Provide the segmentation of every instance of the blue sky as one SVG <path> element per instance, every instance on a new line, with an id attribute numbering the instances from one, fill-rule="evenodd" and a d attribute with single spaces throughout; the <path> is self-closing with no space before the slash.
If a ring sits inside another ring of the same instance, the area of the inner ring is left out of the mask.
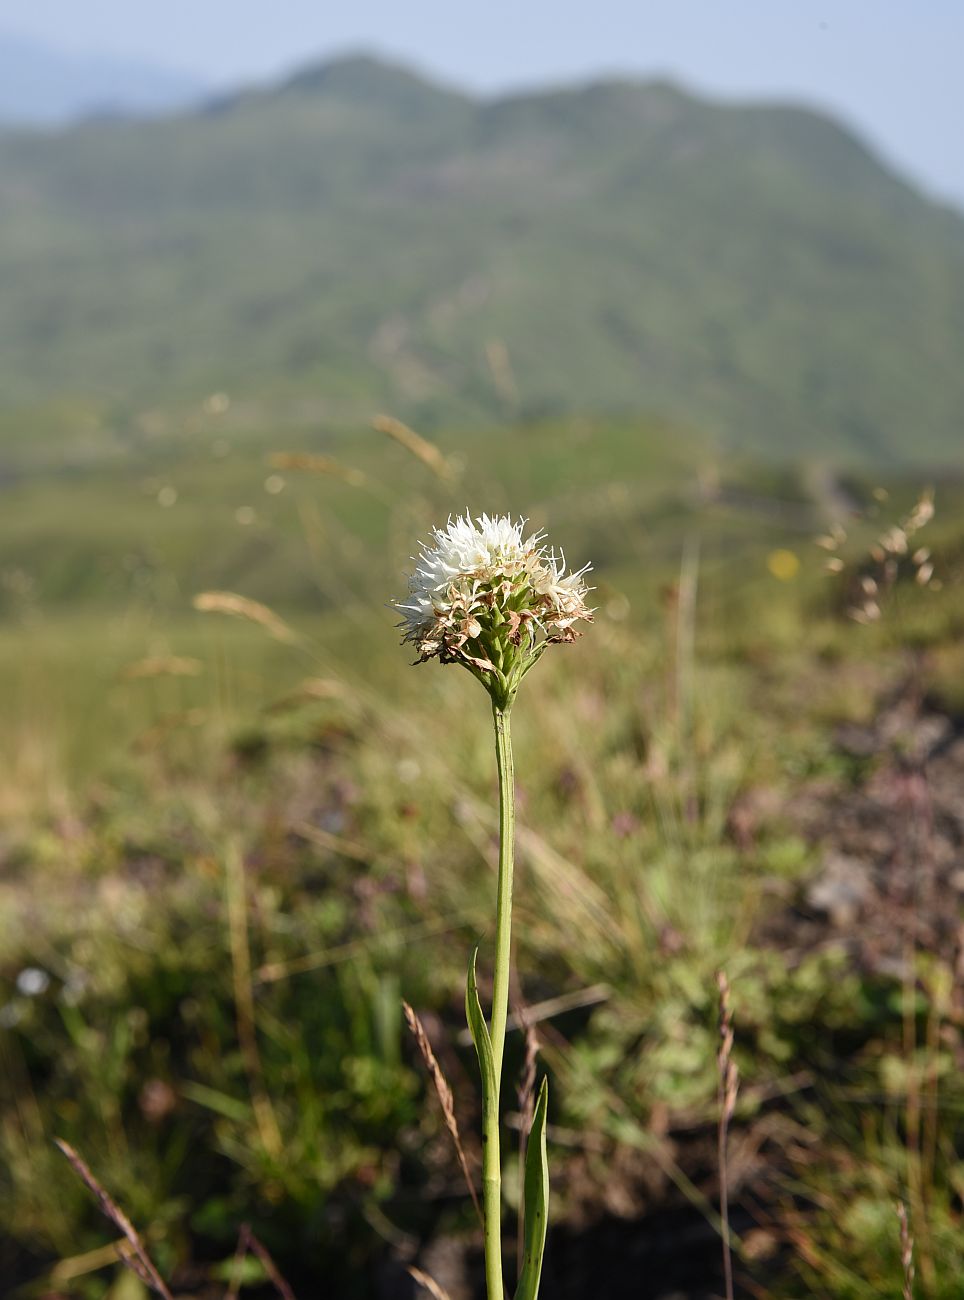
<path id="1" fill-rule="evenodd" d="M 51 0 L 0 0 L 0 27 L 78 52 L 134 56 L 187 70 L 218 86 L 273 76 L 300 62 L 362 47 L 416 63 L 429 72 L 481 91 L 567 80 L 615 71 L 673 75 L 695 88 L 726 96 L 792 98 L 829 107 L 863 131 L 884 153 L 933 192 L 964 204 L 964 76 L 964 0 L 594 0 L 569 3 L 565 0 L 488 0 L 478 5 L 439 0 L 356 0 L 350 5 L 320 0 Z"/>

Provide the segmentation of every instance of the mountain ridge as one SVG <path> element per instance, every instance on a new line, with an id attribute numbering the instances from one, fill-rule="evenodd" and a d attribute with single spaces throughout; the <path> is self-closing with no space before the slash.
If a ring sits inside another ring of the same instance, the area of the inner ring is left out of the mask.
<path id="1" fill-rule="evenodd" d="M 350 423 L 383 406 L 419 423 L 650 410 L 706 428 L 726 445 L 776 452 L 801 446 L 820 453 L 887 457 L 959 455 L 964 393 L 955 347 L 964 325 L 964 222 L 887 167 L 859 135 L 799 106 L 721 105 L 664 82 L 602 80 L 526 95 L 476 99 L 365 55 L 306 66 L 274 84 L 167 120 L 83 125 L 39 139 L 17 131 L 0 134 L 0 379 L 7 406 L 66 393 L 108 393 L 108 401 L 194 400 L 211 391 L 323 395 L 334 420 Z"/>
<path id="2" fill-rule="evenodd" d="M 49 127 L 63 126 L 74 120 L 103 115 L 143 115 L 174 111 L 201 100 L 206 92 L 204 84 L 192 75 L 142 59 L 76 54 L 0 29 L 0 126 Z"/>

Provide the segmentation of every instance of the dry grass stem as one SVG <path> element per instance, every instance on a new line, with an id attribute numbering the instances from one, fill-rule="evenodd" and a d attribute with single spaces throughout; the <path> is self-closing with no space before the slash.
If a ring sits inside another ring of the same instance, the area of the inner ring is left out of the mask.
<path id="1" fill-rule="evenodd" d="M 193 600 L 193 607 L 200 612 L 213 612 L 238 617 L 261 626 L 272 638 L 287 644 L 297 644 L 300 639 L 296 632 L 266 605 L 235 593 L 219 591 L 210 591 L 197 594 Z"/>
<path id="2" fill-rule="evenodd" d="M 524 1199 L 523 1192 L 524 1186 L 526 1146 L 533 1122 L 535 1103 L 536 1069 L 539 1047 L 539 1041 L 534 1026 L 529 1022 L 526 1008 L 521 1004 L 516 1008 L 515 1017 L 524 1029 L 525 1049 L 522 1069 L 520 1073 L 517 1094 L 519 1114 L 519 1206 L 523 1207 Z M 517 1237 L 517 1268 L 521 1275 L 524 1255 L 524 1215 L 520 1209 Z"/>
<path id="3" fill-rule="evenodd" d="M 501 399 L 509 408 L 518 406 L 519 396 L 508 348 L 503 339 L 495 338 L 485 344 L 485 354 L 494 386 Z"/>
<path id="4" fill-rule="evenodd" d="M 523 1141 L 527 1138 L 533 1122 L 536 1078 L 536 1065 L 539 1048 L 538 1036 L 533 1026 L 527 1022 L 524 1009 L 519 1008 L 517 1015 L 524 1026 L 525 1042 L 525 1054 L 517 1093 L 521 1122 L 520 1133 Z"/>
<path id="5" fill-rule="evenodd" d="M 412 942 L 450 933 L 470 923 L 467 917 L 426 921 L 383 932 L 378 936 L 353 940 L 285 962 L 266 963 L 255 972 L 255 980 L 260 983 L 269 983 L 344 962 L 369 950 L 376 939 Z"/>
<path id="6" fill-rule="evenodd" d="M 400 421 L 388 415 L 378 415 L 372 421 L 372 426 L 376 431 L 384 433 L 396 441 L 424 464 L 438 477 L 444 481 L 451 481 L 454 476 L 452 467 L 442 452 L 433 444 Z"/>
<path id="7" fill-rule="evenodd" d="M 903 1282 L 902 1300 L 913 1300 L 914 1294 L 913 1286 L 915 1273 L 913 1256 L 914 1248 L 913 1239 L 910 1232 L 905 1204 L 901 1201 L 897 1203 L 896 1210 L 900 1227 L 901 1258 Z"/>
<path id="8" fill-rule="evenodd" d="M 325 830 L 308 821 L 299 821 L 291 827 L 292 831 L 300 837 L 324 849 L 367 865 L 379 860 L 366 846 L 340 835 Z"/>
<path id="9" fill-rule="evenodd" d="M 417 1267 L 409 1266 L 408 1271 L 411 1277 L 436 1300 L 450 1300 L 448 1293 L 432 1278 Z"/>
<path id="10" fill-rule="evenodd" d="M 403 1007 L 406 1020 L 432 1079 L 442 1110 L 446 1126 L 452 1138 L 462 1172 L 480 1222 L 482 1222 L 482 1212 L 460 1137 L 454 1106 L 454 1098 L 419 1018 L 410 1005 L 403 1001 Z"/>
<path id="11" fill-rule="evenodd" d="M 342 700 L 350 693 L 345 684 L 336 679 L 313 677 L 304 679 L 294 690 L 269 705 L 267 711 L 273 714 L 279 714 L 294 710 L 308 703 L 336 700 Z"/>
<path id="12" fill-rule="evenodd" d="M 124 679 L 130 680 L 168 676 L 199 676 L 203 671 L 203 663 L 198 659 L 182 656 L 152 656 L 135 661 L 125 668 L 122 675 Z"/>
<path id="13" fill-rule="evenodd" d="M 278 1269 L 273 1259 L 267 1250 L 257 1237 L 249 1229 L 247 1234 L 250 1252 L 256 1256 L 282 1300 L 296 1300 L 294 1293 Z"/>
<path id="14" fill-rule="evenodd" d="M 717 1056 L 719 1113 L 718 1136 L 718 1155 L 720 1182 L 720 1214 L 722 1226 L 723 1256 L 726 1300 L 733 1300 L 732 1249 L 729 1216 L 727 1153 L 727 1136 L 729 1124 L 735 1111 L 739 1082 L 737 1066 L 732 1058 L 734 1036 L 729 984 L 724 971 L 717 972 L 717 984 L 719 995 L 719 1047 Z"/>
<path id="15" fill-rule="evenodd" d="M 528 1033 L 530 1027 L 568 1011 L 590 1007 L 609 1000 L 612 994 L 612 988 L 603 982 L 545 1000 L 517 1012 L 509 1017 L 507 1024 L 508 1029 L 522 1028 Z"/>
<path id="16" fill-rule="evenodd" d="M 600 983 L 534 1004 L 526 1008 L 524 1021 L 516 1011 L 507 1017 L 507 1030 L 511 1031 L 544 1022 L 568 1011 L 593 1006 L 606 1001 L 613 995 L 610 985 Z M 459 1032 L 457 1041 L 463 1046 L 471 1045 L 471 1032 L 466 1029 Z"/>
<path id="17" fill-rule="evenodd" d="M 139 1235 L 126 1215 L 116 1204 L 94 1176 L 89 1168 L 73 1147 L 63 1140 L 55 1139 L 56 1144 L 78 1175 L 95 1197 L 103 1214 L 110 1220 L 123 1236 L 127 1246 L 118 1243 L 117 1254 L 121 1261 L 147 1286 L 165 1300 L 172 1300 L 171 1294 L 152 1261 Z"/>
<path id="18" fill-rule="evenodd" d="M 309 453 L 276 453 L 269 457 L 270 466 L 280 469 L 295 470 L 317 473 L 341 479 L 351 486 L 362 487 L 367 483 L 367 477 L 363 472 L 353 467 L 343 465 L 328 456 Z"/>
<path id="19" fill-rule="evenodd" d="M 260 1053 L 257 1042 L 256 1019 L 248 935 L 247 908 L 243 858 L 239 848 L 234 844 L 227 849 L 225 864 L 229 935 L 238 1038 L 259 1133 L 265 1150 L 272 1156 L 280 1155 L 283 1144 L 274 1111 L 264 1083 Z"/>
<path id="20" fill-rule="evenodd" d="M 237 1245 L 231 1268 L 231 1278 L 228 1290 L 225 1294 L 224 1300 L 238 1300 L 243 1276 L 243 1265 L 250 1249 L 250 1225 L 245 1223 L 240 1228 Z"/>

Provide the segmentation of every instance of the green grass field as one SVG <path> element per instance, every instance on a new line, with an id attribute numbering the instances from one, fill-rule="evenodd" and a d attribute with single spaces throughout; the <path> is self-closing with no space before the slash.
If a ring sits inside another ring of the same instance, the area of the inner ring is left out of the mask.
<path id="1" fill-rule="evenodd" d="M 146 1293 L 114 1260 L 112 1231 L 50 1141 L 73 1142 L 138 1226 L 178 1294 L 220 1296 L 241 1223 L 250 1222 L 300 1295 L 382 1296 L 414 1261 L 443 1272 L 453 1300 L 470 1295 L 478 1271 L 471 1208 L 399 1007 L 402 996 L 424 1014 L 455 1092 L 472 1163 L 477 1099 L 460 1012 L 465 961 L 473 939 L 489 940 L 496 827 L 486 699 L 466 674 L 408 663 L 387 604 L 430 525 L 463 508 L 521 511 L 594 571 L 596 623 L 576 645 L 552 651 L 515 709 L 520 802 L 517 956 L 521 996 L 540 1013 L 541 1058 L 554 1083 L 550 1133 L 554 1196 L 546 1296 L 575 1296 L 588 1267 L 608 1295 L 710 1294 L 718 1286 L 715 971 L 724 966 L 732 984 L 742 1086 L 729 1157 L 738 1275 L 748 1295 L 870 1298 L 903 1294 L 896 1199 L 908 1205 L 922 1297 L 956 1297 L 961 1269 L 961 1014 L 952 919 L 960 809 L 961 630 L 964 625 L 964 484 L 936 484 L 936 513 L 909 550 L 930 547 L 937 587 L 917 584 L 909 554 L 874 623 L 856 623 L 874 540 L 912 509 L 924 482 L 839 479 L 817 468 L 716 461 L 693 435 L 654 421 L 546 423 L 437 440 L 451 477 L 441 477 L 383 433 L 238 428 L 227 413 L 154 414 L 170 436 L 129 439 L 99 425 L 56 461 L 57 431 L 76 429 L 77 411 L 33 416 L 44 440 L 8 432 L 0 522 L 0 804 L 4 817 L 0 926 L 0 1265 L 12 1296 L 132 1299 Z M 194 596 L 227 590 L 269 607 L 280 623 L 195 610 Z M 849 512 L 837 575 L 816 543 L 845 503 Z M 649 1272 L 642 1280 L 601 1232 L 644 1243 Z M 289 452 L 330 458 L 321 473 L 278 461 Z M 244 1294 L 269 1293 L 252 1263 Z"/>

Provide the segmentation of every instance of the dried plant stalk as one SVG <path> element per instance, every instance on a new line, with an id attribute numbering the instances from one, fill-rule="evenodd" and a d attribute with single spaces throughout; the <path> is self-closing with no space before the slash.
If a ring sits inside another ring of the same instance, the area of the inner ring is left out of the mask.
<path id="1" fill-rule="evenodd" d="M 408 1271 L 411 1277 L 436 1300 L 450 1300 L 448 1293 L 432 1278 L 417 1267 L 409 1266 Z"/>
<path id="2" fill-rule="evenodd" d="M 241 618 L 259 625 L 275 639 L 288 644 L 296 644 L 299 639 L 298 634 L 273 611 L 268 607 L 261 603 L 235 593 L 220 591 L 210 591 L 197 594 L 193 600 L 193 607 L 200 612 L 210 612 L 221 613 Z"/>
<path id="3" fill-rule="evenodd" d="M 267 1250 L 257 1237 L 249 1229 L 248 1236 L 250 1250 L 258 1259 L 264 1268 L 269 1279 L 283 1300 L 296 1300 L 294 1293 L 278 1269 L 273 1259 Z"/>
<path id="4" fill-rule="evenodd" d="M 278 714 L 294 710 L 309 702 L 321 702 L 344 699 L 349 692 L 345 684 L 335 679 L 315 677 L 311 677 L 303 680 L 294 690 L 267 706 L 267 713 Z"/>
<path id="5" fill-rule="evenodd" d="M 485 344 L 485 353 L 493 383 L 501 399 L 511 408 L 518 405 L 519 396 L 508 348 L 504 340 L 496 337 Z"/>
<path id="6" fill-rule="evenodd" d="M 248 1254 L 253 1254 L 259 1260 L 269 1280 L 283 1300 L 295 1300 L 294 1293 L 278 1269 L 268 1251 L 254 1234 L 249 1224 L 244 1223 L 239 1233 L 238 1242 L 232 1265 L 232 1280 L 224 1300 L 238 1300 L 241 1282 L 241 1267 Z"/>
<path id="7" fill-rule="evenodd" d="M 164 676 L 191 677 L 199 676 L 203 671 L 203 662 L 190 656 L 169 656 L 150 656 L 129 664 L 123 671 L 124 680 L 132 680 Z"/>
<path id="8" fill-rule="evenodd" d="M 378 415 L 372 421 L 372 427 L 377 431 L 384 433 L 396 441 L 424 464 L 443 481 L 450 481 L 453 477 L 452 468 L 445 456 L 435 445 L 395 418 L 387 415 Z"/>
<path id="9" fill-rule="evenodd" d="M 520 1006 L 517 1010 L 517 1017 L 524 1028 L 525 1042 L 525 1054 L 517 1093 L 520 1116 L 520 1135 L 523 1142 L 527 1138 L 532 1126 L 535 1102 L 536 1066 L 539 1049 L 539 1041 L 534 1026 L 529 1023 L 525 1009 Z"/>
<path id="10" fill-rule="evenodd" d="M 525 1048 L 523 1064 L 519 1079 L 517 1094 L 520 1120 L 519 1125 L 519 1206 L 523 1207 L 526 1145 L 533 1125 L 535 1102 L 536 1068 L 539 1048 L 539 1041 L 535 1028 L 530 1022 L 527 1009 L 521 1003 L 516 1007 L 515 1017 L 524 1030 Z M 524 1216 L 520 1210 L 517 1234 L 517 1269 L 521 1273 L 524 1254 Z"/>
<path id="11" fill-rule="evenodd" d="M 720 1182 L 720 1208 L 726 1300 L 734 1300 L 728 1184 L 727 1145 L 728 1127 L 735 1111 L 739 1082 L 737 1066 L 732 1058 L 734 1036 L 729 984 L 724 971 L 719 970 L 716 977 L 719 994 L 719 1047 L 717 1056 L 719 1116 L 718 1133 L 718 1155 Z"/>
<path id="12" fill-rule="evenodd" d="M 102 1212 L 122 1234 L 129 1249 L 118 1245 L 118 1255 L 121 1261 L 147 1286 L 165 1300 L 172 1300 L 171 1293 L 158 1272 L 133 1224 L 97 1180 L 87 1165 L 71 1145 L 60 1139 L 55 1139 L 55 1143 L 68 1160 L 75 1171 L 95 1197 Z"/>
<path id="13" fill-rule="evenodd" d="M 901 1258 L 903 1281 L 903 1287 L 902 1294 L 903 1300 L 914 1300 L 914 1278 L 915 1274 L 914 1259 L 914 1243 L 910 1232 L 906 1208 L 901 1200 L 896 1207 L 900 1228 Z"/>
<path id="14" fill-rule="evenodd" d="M 235 1254 L 232 1261 L 229 1287 L 223 1300 L 238 1300 L 242 1281 L 242 1268 L 250 1248 L 250 1225 L 245 1223 L 240 1228 Z"/>
<path id="15" fill-rule="evenodd" d="M 453 1141 L 461 1169 L 478 1217 L 482 1222 L 482 1212 L 478 1197 L 469 1169 L 456 1118 L 453 1095 L 419 1018 L 409 1003 L 402 1001 L 406 1020 L 431 1077 L 440 1103 L 445 1123 Z"/>
<path id="16" fill-rule="evenodd" d="M 241 1055 L 248 1081 L 252 1104 L 260 1137 L 265 1150 L 275 1158 L 283 1149 L 283 1140 L 265 1083 L 258 1042 L 248 929 L 248 908 L 243 856 L 237 843 L 231 842 L 225 856 L 225 882 L 237 1032 Z"/>
<path id="17" fill-rule="evenodd" d="M 350 485 L 356 487 L 364 486 L 368 480 L 363 472 L 351 466 L 345 466 L 328 456 L 310 453 L 275 453 L 269 459 L 269 463 L 275 468 L 318 473 L 341 479 Z"/>

